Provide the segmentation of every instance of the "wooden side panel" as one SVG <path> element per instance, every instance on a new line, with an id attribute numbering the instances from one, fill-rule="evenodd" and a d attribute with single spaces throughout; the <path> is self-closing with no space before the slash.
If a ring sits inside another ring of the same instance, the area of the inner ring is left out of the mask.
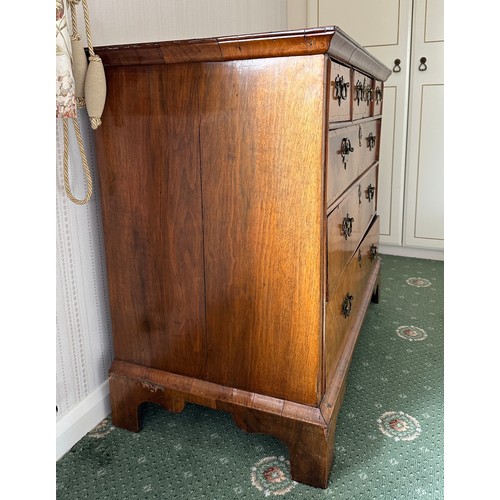
<path id="1" fill-rule="evenodd" d="M 322 168 L 324 144 L 324 56 L 316 56 L 240 61 L 204 65 L 201 134 L 201 149 L 206 270 L 207 344 L 208 381 L 313 406 L 319 402 L 321 375 L 322 283 L 323 172 Z"/>
<path id="2" fill-rule="evenodd" d="M 201 195 L 198 132 L 198 101 L 195 65 L 139 66 L 108 68 L 107 73 L 107 101 L 101 127 L 95 132 L 99 167 L 113 332 L 116 358 L 185 375 L 200 376 L 204 370 L 205 327 Z"/>

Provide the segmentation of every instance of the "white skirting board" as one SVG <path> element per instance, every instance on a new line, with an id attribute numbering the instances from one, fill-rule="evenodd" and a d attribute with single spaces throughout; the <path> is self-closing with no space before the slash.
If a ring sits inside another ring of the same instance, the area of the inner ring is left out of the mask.
<path id="1" fill-rule="evenodd" d="M 67 452 L 83 437 L 111 413 L 110 395 L 108 379 L 104 383 L 62 417 L 56 421 L 56 460 L 60 459 Z"/>
<path id="2" fill-rule="evenodd" d="M 383 255 L 383 254 L 407 257 L 444 261 L 444 250 L 435 250 L 431 249 L 410 247 L 406 247 L 387 245 L 379 245 L 379 253 Z"/>

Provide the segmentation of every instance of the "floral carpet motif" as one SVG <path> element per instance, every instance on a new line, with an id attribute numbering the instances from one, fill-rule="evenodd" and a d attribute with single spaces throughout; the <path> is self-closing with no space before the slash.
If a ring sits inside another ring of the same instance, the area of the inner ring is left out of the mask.
<path id="1" fill-rule="evenodd" d="M 344 403 L 338 416 L 335 446 L 335 457 L 327 490 L 312 488 L 291 480 L 287 446 L 271 436 L 248 434 L 237 428 L 229 414 L 190 404 L 180 414 L 172 414 L 153 404 L 144 404 L 141 408 L 143 429 L 137 434 L 113 427 L 109 416 L 74 446 L 57 464 L 57 500 L 93 499 L 98 500 L 160 499 L 185 500 L 197 499 L 222 500 L 277 498 L 291 499 L 382 500 L 443 499 L 443 435 L 444 390 L 443 378 L 443 262 L 383 255 L 379 304 L 370 305 L 354 354 L 348 377 Z"/>

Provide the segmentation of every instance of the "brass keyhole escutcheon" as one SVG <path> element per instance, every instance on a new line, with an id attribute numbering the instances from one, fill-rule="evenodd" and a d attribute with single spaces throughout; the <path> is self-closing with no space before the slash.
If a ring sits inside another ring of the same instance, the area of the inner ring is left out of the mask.
<path id="1" fill-rule="evenodd" d="M 345 170 L 347 166 L 347 162 L 349 153 L 353 152 L 354 150 L 349 139 L 347 138 L 343 138 L 341 143 L 341 147 L 340 151 L 342 158 L 342 160 L 344 167 Z"/>
<path id="2" fill-rule="evenodd" d="M 374 134 L 370 132 L 370 133 L 367 138 L 367 145 L 370 151 L 375 147 L 376 141 L 376 136 L 372 135 Z"/>
<path id="3" fill-rule="evenodd" d="M 375 188 L 374 186 L 370 184 L 367 188 L 366 192 L 367 194 L 367 198 L 370 203 L 374 198 L 375 192 Z"/>
<path id="4" fill-rule="evenodd" d="M 366 87 L 365 90 L 365 100 L 367 103 L 368 104 L 373 101 L 373 89 L 370 87 Z"/>
<path id="5" fill-rule="evenodd" d="M 352 304 L 353 296 L 348 292 L 343 300 L 342 305 L 342 314 L 343 314 L 345 318 L 349 317 L 352 311 Z"/>
<path id="6" fill-rule="evenodd" d="M 342 235 L 343 233 L 345 239 L 347 240 L 347 238 L 351 236 L 352 232 L 354 219 L 353 217 L 349 217 L 349 214 L 347 213 L 342 222 Z"/>
<path id="7" fill-rule="evenodd" d="M 358 80 L 355 87 L 355 96 L 354 100 L 357 101 L 358 107 L 363 100 L 364 100 L 365 89 L 365 85 L 359 80 Z"/>

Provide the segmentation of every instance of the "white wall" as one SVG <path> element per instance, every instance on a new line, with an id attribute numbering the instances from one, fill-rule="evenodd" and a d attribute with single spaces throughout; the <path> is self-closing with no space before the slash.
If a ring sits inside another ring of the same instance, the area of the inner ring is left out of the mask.
<path id="1" fill-rule="evenodd" d="M 207 37 L 281 30 L 287 29 L 287 0 L 105 0 L 89 0 L 89 6 L 92 29 L 92 37 L 94 46 L 105 45 Z M 83 34 L 84 25 L 82 21 L 78 26 Z M 83 14 L 79 19 L 83 19 Z"/>
<path id="2" fill-rule="evenodd" d="M 92 139 L 92 132 L 83 114 L 81 124 L 94 182 L 94 193 L 89 205 L 76 206 L 67 199 L 64 192 L 62 168 L 62 124 L 57 123 L 57 138 L 57 262 L 56 403 L 59 410 L 57 414 L 57 457 L 61 456 L 80 438 L 109 413 L 109 390 L 107 385 L 108 373 L 113 355 L 98 188 L 97 172 Z M 282 30 L 286 29 L 287 21 L 286 0 L 88 0 L 92 29 L 93 46 L 174 39 L 194 38 Z M 70 158 L 70 176 L 76 197 L 83 197 L 84 185 L 76 142 L 73 135 Z M 78 27 L 84 41 L 84 22 L 80 4 L 78 14 Z"/>

